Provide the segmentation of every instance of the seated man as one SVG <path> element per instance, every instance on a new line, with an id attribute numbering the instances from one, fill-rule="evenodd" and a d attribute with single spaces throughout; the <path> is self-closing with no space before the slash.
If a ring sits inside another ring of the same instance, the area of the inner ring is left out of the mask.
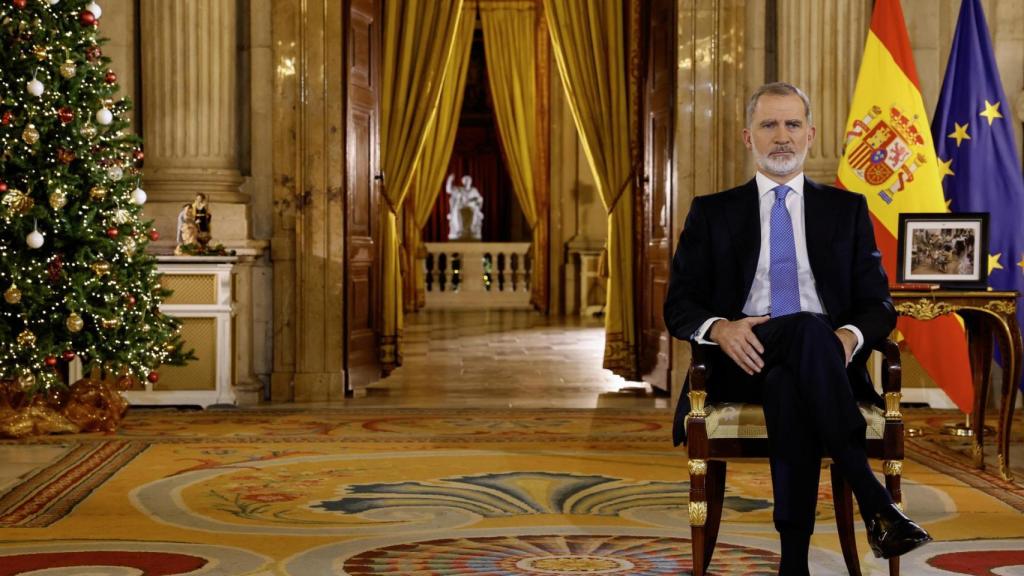
<path id="1" fill-rule="evenodd" d="M 869 467 L 864 449 L 866 424 L 857 407 L 857 399 L 880 401 L 868 378 L 865 363 L 873 344 L 887 337 L 896 320 L 864 196 L 815 183 L 803 175 L 804 160 L 815 135 L 809 100 L 801 90 L 787 83 L 773 83 L 757 89 L 748 103 L 744 142 L 753 155 L 758 170 L 754 179 L 739 187 L 694 200 L 674 257 L 664 311 L 666 326 L 674 337 L 720 347 L 709 356 L 708 400 L 762 403 L 771 447 L 770 465 L 775 503 L 774 522 L 781 537 L 782 559 L 779 574 L 808 574 L 808 547 L 813 530 L 822 454 L 832 457 L 853 489 L 868 530 L 869 543 L 877 556 L 888 558 L 903 554 L 931 540 L 927 533 L 901 513 Z M 684 393 L 676 410 L 675 444 L 685 440 L 684 421 L 690 404 Z"/>

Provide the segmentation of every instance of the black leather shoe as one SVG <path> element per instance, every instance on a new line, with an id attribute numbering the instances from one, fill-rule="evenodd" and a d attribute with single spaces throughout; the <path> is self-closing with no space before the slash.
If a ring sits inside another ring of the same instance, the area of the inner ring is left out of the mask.
<path id="1" fill-rule="evenodd" d="M 931 541 L 931 536 L 921 527 L 906 516 L 895 505 L 891 504 L 882 508 L 868 519 L 867 526 L 868 542 L 875 556 L 887 559 L 903 555 Z"/>

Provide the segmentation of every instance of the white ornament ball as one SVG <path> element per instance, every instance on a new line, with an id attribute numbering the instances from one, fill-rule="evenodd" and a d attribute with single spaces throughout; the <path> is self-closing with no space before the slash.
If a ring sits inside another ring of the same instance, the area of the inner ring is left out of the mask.
<path id="1" fill-rule="evenodd" d="M 107 172 L 108 177 L 113 181 L 120 181 L 123 176 L 123 169 L 115 165 L 110 167 Z"/>
<path id="2" fill-rule="evenodd" d="M 45 90 L 42 82 L 36 79 L 33 79 L 27 83 L 26 90 L 32 95 L 38 97 L 42 96 Z"/>
<path id="3" fill-rule="evenodd" d="M 26 242 L 29 247 L 33 249 L 40 248 L 44 243 L 44 236 L 37 230 L 35 230 L 26 237 Z"/>
<path id="4" fill-rule="evenodd" d="M 100 6 L 95 2 L 91 2 L 84 8 L 94 15 L 96 19 L 100 19 L 102 15 L 102 10 Z"/>
<path id="5" fill-rule="evenodd" d="M 97 111 L 95 118 L 98 124 L 103 125 L 109 125 L 113 120 L 113 116 L 112 112 L 108 109 L 104 107 Z"/>
<path id="6" fill-rule="evenodd" d="M 141 188 L 137 188 L 132 192 L 132 197 L 135 204 L 141 206 L 145 204 L 147 200 L 147 195 L 145 191 Z"/>
<path id="7" fill-rule="evenodd" d="M 60 1 L 61 0 L 48 0 L 49 5 L 53 6 L 57 5 Z"/>

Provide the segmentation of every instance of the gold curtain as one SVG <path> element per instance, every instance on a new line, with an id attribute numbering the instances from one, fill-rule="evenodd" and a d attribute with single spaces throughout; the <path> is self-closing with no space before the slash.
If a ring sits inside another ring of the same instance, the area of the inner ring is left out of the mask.
<path id="1" fill-rule="evenodd" d="M 413 189 L 415 214 L 411 234 L 406 236 L 406 245 L 413 248 L 409 251 L 411 268 L 416 276 L 416 289 L 424 286 L 418 256 L 421 246 L 421 232 L 431 215 L 440 189 L 445 179 L 456 137 L 462 105 L 475 25 L 476 0 L 466 0 L 462 9 L 462 16 L 455 36 L 451 55 L 446 68 L 438 108 L 428 127 L 423 150 L 417 170 L 416 184 Z M 424 306 L 418 295 L 413 307 L 418 308 Z"/>
<path id="2" fill-rule="evenodd" d="M 400 242 L 397 218 L 425 142 L 428 125 L 437 107 L 446 68 L 462 13 L 463 0 L 388 0 L 384 5 L 382 78 L 381 82 L 380 149 L 384 178 L 382 194 L 386 207 L 383 211 L 380 231 L 382 286 L 381 360 L 384 370 L 388 371 L 400 363 L 400 338 L 402 327 L 402 288 L 400 272 Z"/>
<path id="3" fill-rule="evenodd" d="M 535 47 L 536 29 L 536 3 L 531 0 L 483 0 L 480 5 L 486 63 L 500 139 L 516 197 L 532 231 L 533 279 L 532 298 L 534 305 L 544 309 L 543 303 L 536 301 L 544 292 L 539 284 L 544 281 L 542 274 L 545 251 L 542 241 L 535 181 L 537 138 L 537 103 Z"/>
<path id="4" fill-rule="evenodd" d="M 544 0 L 556 61 L 570 107 L 586 156 L 595 176 L 600 196 L 608 214 L 608 234 L 607 247 L 608 283 L 605 322 L 606 337 L 604 367 L 628 379 L 635 379 L 637 375 L 633 284 L 633 180 L 630 143 L 631 136 L 625 13 L 621 2 L 582 0 Z"/>

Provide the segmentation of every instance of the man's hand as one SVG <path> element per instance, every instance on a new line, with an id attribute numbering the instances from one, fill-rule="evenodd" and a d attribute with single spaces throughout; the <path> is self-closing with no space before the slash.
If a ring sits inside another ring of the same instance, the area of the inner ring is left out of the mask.
<path id="1" fill-rule="evenodd" d="M 852 359 L 853 353 L 858 343 L 857 336 L 851 331 L 847 329 L 841 328 L 834 332 L 841 342 L 843 346 L 845 354 L 845 364 L 848 365 Z"/>
<path id="2" fill-rule="evenodd" d="M 727 355 L 742 369 L 750 375 L 760 372 L 764 365 L 761 355 L 764 353 L 764 348 L 752 331 L 753 327 L 769 320 L 770 316 L 761 316 L 759 317 L 749 317 L 734 321 L 722 320 L 717 321 L 713 324 L 708 332 L 709 339 L 718 344 Z"/>

